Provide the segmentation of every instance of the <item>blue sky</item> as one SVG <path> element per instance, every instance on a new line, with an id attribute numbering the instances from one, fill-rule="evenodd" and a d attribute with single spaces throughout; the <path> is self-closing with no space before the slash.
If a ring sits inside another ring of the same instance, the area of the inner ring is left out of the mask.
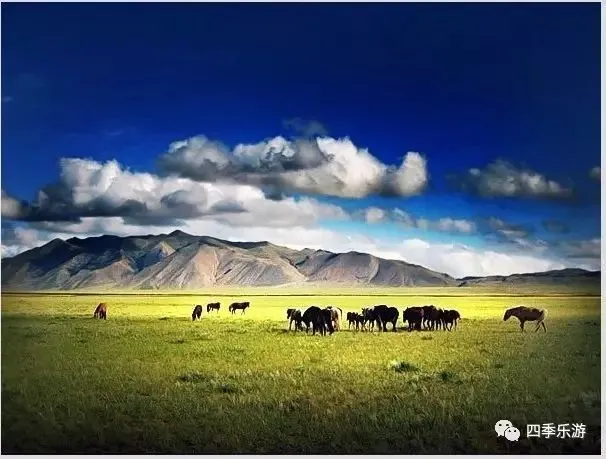
<path id="1" fill-rule="evenodd" d="M 263 239 L 292 246 L 306 245 L 334 250 L 358 250 L 402 259 L 459 275 L 531 271 L 568 266 L 599 268 L 600 208 L 600 173 L 589 171 L 600 166 L 600 4 L 107 4 L 2 4 L 2 123 L 3 257 L 72 233 L 146 234 L 178 227 L 193 232 L 240 240 Z M 267 143 L 279 136 L 298 159 L 308 150 L 326 160 L 285 172 L 284 154 L 268 153 Z M 171 142 L 205 138 L 177 148 L 165 158 Z M 327 147 L 318 146 L 317 137 L 335 139 L 326 161 Z M 37 192 L 53 183 L 55 192 L 42 200 Z M 271 154 L 268 172 L 259 165 L 259 158 Z M 231 166 L 217 172 L 218 157 Z M 62 158 L 80 158 L 89 162 L 61 162 Z M 269 199 L 270 191 L 280 193 L 281 201 Z M 254 154 L 241 145 L 258 145 Z M 237 151 L 249 152 L 246 162 Z"/>

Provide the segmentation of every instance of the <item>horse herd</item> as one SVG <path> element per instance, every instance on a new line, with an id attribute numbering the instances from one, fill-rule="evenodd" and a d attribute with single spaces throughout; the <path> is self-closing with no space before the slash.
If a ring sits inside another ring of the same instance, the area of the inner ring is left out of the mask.
<path id="1" fill-rule="evenodd" d="M 318 332 L 322 335 L 330 334 L 340 330 L 343 317 L 342 308 L 330 306 L 322 308 L 315 306 L 311 306 L 304 310 L 293 308 L 288 308 L 286 314 L 290 331 L 294 322 L 296 331 L 303 331 L 304 324 L 306 333 L 311 329 L 314 335 Z M 402 311 L 402 323 L 408 322 L 408 331 L 435 330 L 446 330 L 451 331 L 457 328 L 457 323 L 462 317 L 457 310 L 439 308 L 433 305 L 408 307 Z M 377 305 L 373 307 L 363 307 L 360 312 L 347 312 L 346 317 L 349 329 L 372 331 L 376 326 L 379 331 L 388 331 L 387 325 L 391 324 L 392 331 L 396 332 L 400 313 L 396 307 L 384 305 Z M 511 317 L 516 317 L 520 322 L 521 331 L 524 332 L 524 323 L 529 322 L 537 322 L 535 332 L 542 328 L 546 333 L 546 327 L 544 321 L 547 313 L 546 309 L 533 308 L 525 306 L 517 306 L 506 310 L 502 320 L 506 321 Z M 232 302 L 228 308 L 230 313 L 234 314 L 239 309 L 243 315 L 250 306 L 250 302 Z M 100 303 L 95 309 L 93 317 L 106 320 L 108 308 L 107 303 Z M 201 319 L 203 307 L 199 304 L 194 307 L 192 314 L 192 321 Z M 213 311 L 219 312 L 221 306 L 219 302 L 214 302 L 206 305 L 207 314 Z"/>
<path id="2" fill-rule="evenodd" d="M 343 312 L 341 308 L 329 306 L 322 309 L 317 306 L 311 306 L 303 312 L 299 309 L 291 308 L 287 309 L 287 320 L 289 320 L 289 331 L 295 323 L 295 331 L 299 330 L 303 331 L 304 324 L 306 333 L 311 329 L 314 335 L 318 331 L 323 335 L 340 330 Z M 428 330 L 449 330 L 456 329 L 457 321 L 462 318 L 457 310 L 445 310 L 431 305 L 427 306 L 409 307 L 403 310 L 402 319 L 404 323 L 408 322 L 408 331 L 416 330 L 420 331 L 423 327 Z M 361 313 L 355 312 L 347 312 L 346 317 L 349 329 L 353 328 L 356 330 L 371 331 L 376 328 L 380 331 L 387 332 L 389 323 L 393 332 L 397 332 L 397 323 L 400 317 L 400 312 L 396 307 L 384 305 L 375 305 L 377 306 L 361 308 Z"/>

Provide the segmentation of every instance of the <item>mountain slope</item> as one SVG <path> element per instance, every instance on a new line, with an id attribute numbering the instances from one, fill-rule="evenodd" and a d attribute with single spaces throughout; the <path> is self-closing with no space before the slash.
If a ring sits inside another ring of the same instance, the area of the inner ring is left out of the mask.
<path id="1" fill-rule="evenodd" d="M 168 234 L 124 237 L 106 236 L 82 239 L 72 238 L 65 241 L 56 239 L 41 247 L 1 260 L 2 288 L 14 290 L 63 290 L 94 287 L 136 289 L 194 289 L 217 285 L 262 286 L 309 283 L 314 285 L 391 286 L 464 286 L 512 283 L 561 283 L 573 279 L 599 283 L 600 273 L 581 270 L 567 270 L 507 276 L 471 277 L 457 280 L 448 275 L 402 261 L 382 259 L 372 255 L 358 252 L 338 253 L 310 249 L 298 250 L 277 246 L 267 242 L 231 242 L 207 236 L 194 236 L 178 231 Z"/>

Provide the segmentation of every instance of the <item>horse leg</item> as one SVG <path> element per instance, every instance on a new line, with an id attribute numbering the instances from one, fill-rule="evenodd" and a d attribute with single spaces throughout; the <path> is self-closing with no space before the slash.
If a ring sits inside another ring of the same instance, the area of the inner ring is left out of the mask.
<path id="1" fill-rule="evenodd" d="M 520 319 L 520 323 L 521 331 L 524 332 L 524 325 L 525 321 L 521 320 Z"/>
<path id="2" fill-rule="evenodd" d="M 541 325 L 541 322 L 539 321 L 536 326 L 535 331 L 536 332 L 538 331 Z"/>
<path id="3" fill-rule="evenodd" d="M 541 324 L 545 332 L 546 332 L 546 327 L 544 321 L 541 321 Z"/>
<path id="4" fill-rule="evenodd" d="M 396 332 L 397 330 L 397 319 L 392 323 L 393 325 L 393 332 Z"/>

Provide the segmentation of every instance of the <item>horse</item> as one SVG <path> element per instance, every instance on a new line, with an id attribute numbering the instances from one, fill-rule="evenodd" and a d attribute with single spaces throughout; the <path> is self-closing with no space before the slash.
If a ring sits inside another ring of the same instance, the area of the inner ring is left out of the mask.
<path id="1" fill-rule="evenodd" d="M 506 321 L 512 316 L 517 318 L 520 322 L 520 327 L 522 332 L 524 332 L 524 323 L 528 321 L 529 322 L 537 321 L 535 332 L 542 326 L 546 333 L 546 327 L 544 321 L 548 310 L 544 309 L 532 308 L 524 306 L 518 306 L 506 310 L 504 316 L 503 320 Z"/>
<path id="2" fill-rule="evenodd" d="M 367 324 L 369 325 L 369 329 L 371 332 L 374 328 L 375 323 L 376 319 L 376 314 L 373 308 L 362 308 L 362 315 L 363 319 L 362 324 L 362 330 L 365 330 Z"/>
<path id="3" fill-rule="evenodd" d="M 235 302 L 231 304 L 228 309 L 234 315 L 236 310 L 242 310 L 241 314 L 244 314 L 246 309 L 250 307 L 250 303 L 248 301 L 246 302 Z"/>
<path id="4" fill-rule="evenodd" d="M 355 328 L 355 330 L 359 330 L 361 325 L 362 327 L 364 322 L 364 317 L 360 314 L 356 312 L 347 312 L 346 319 L 347 317 L 348 324 L 348 328 L 351 329 L 352 324 Z"/>
<path id="5" fill-rule="evenodd" d="M 394 307 L 390 307 L 386 305 L 378 305 L 373 308 L 379 331 L 387 332 L 387 323 L 392 323 L 392 328 L 393 332 L 397 332 L 397 322 L 399 317 L 399 313 L 398 309 Z"/>
<path id="6" fill-rule="evenodd" d="M 333 308 L 333 306 L 328 306 L 324 309 L 331 311 L 331 315 L 333 324 L 335 331 L 339 331 L 340 329 L 340 323 L 342 319 L 342 309 L 338 307 Z M 336 311 L 338 310 L 339 312 Z"/>
<path id="7" fill-rule="evenodd" d="M 442 316 L 443 324 L 445 329 L 449 331 L 453 330 L 453 324 L 455 330 L 457 326 L 457 320 L 461 319 L 460 313 L 455 310 L 444 310 Z M 450 328 L 447 326 L 450 325 Z"/>
<path id="8" fill-rule="evenodd" d="M 317 306 L 311 306 L 306 309 L 302 316 L 302 321 L 306 326 L 306 333 L 308 333 L 311 325 L 313 328 L 313 335 L 315 335 L 316 331 L 319 331 L 321 335 L 325 335 L 327 329 L 331 335 L 334 331 L 333 322 L 333 311 L 327 308 L 322 309 Z"/>
<path id="9" fill-rule="evenodd" d="M 220 303 L 218 302 L 214 303 L 211 303 L 207 304 L 207 313 L 212 312 L 210 311 L 216 310 L 217 312 L 218 313 L 220 309 Z"/>
<path id="10" fill-rule="evenodd" d="M 108 307 L 107 307 L 106 303 L 100 303 L 95 309 L 93 317 L 106 320 L 107 318 L 107 311 Z"/>
<path id="11" fill-rule="evenodd" d="M 408 321 L 408 330 L 411 331 L 414 329 L 418 331 L 421 331 L 424 315 L 422 307 L 409 307 L 404 310 L 402 316 L 403 322 Z"/>
<path id="12" fill-rule="evenodd" d="M 422 306 L 423 314 L 423 318 L 422 323 L 426 329 L 434 330 L 439 330 L 442 323 L 443 310 L 437 308 L 433 305 L 426 306 Z"/>
<path id="13" fill-rule="evenodd" d="M 300 330 L 302 331 L 302 314 L 300 310 L 298 309 L 293 308 L 289 308 L 288 310 L 287 308 L 287 320 L 289 320 L 289 331 L 290 331 L 292 327 L 292 323 L 295 322 L 295 331 Z"/>
<path id="14" fill-rule="evenodd" d="M 195 321 L 196 319 L 200 319 L 202 314 L 203 309 L 201 305 L 196 305 L 192 313 L 192 321 Z"/>

